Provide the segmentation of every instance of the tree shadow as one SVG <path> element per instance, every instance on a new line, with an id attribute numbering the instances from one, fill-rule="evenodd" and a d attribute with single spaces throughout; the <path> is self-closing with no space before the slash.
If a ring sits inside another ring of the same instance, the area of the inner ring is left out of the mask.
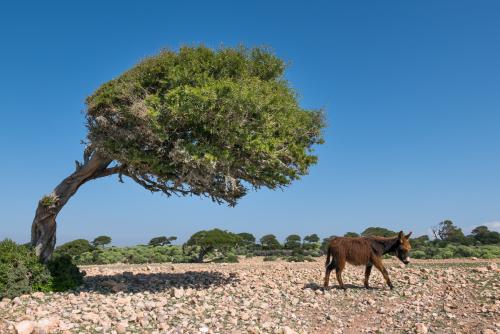
<path id="1" fill-rule="evenodd" d="M 342 290 L 339 285 L 331 285 L 325 289 L 321 286 L 313 282 L 311 282 L 304 285 L 303 289 L 319 290 L 323 291 L 324 290 L 330 290 L 335 289 Z M 369 290 L 367 291 L 374 290 L 383 290 L 379 287 L 373 287 L 371 286 L 367 289 L 364 286 L 351 284 L 344 284 L 345 289 L 343 290 L 351 289 L 362 290 Z"/>
<path id="2" fill-rule="evenodd" d="M 138 273 L 126 272 L 110 275 L 98 275 L 85 277 L 83 286 L 77 289 L 78 292 L 96 292 L 104 294 L 109 294 L 123 292 L 127 293 L 150 292 L 158 292 L 167 291 L 173 288 L 181 288 L 186 289 L 201 290 L 213 287 L 238 284 L 239 280 L 235 274 L 231 273 L 225 275 L 219 272 L 199 271 L 189 271 L 182 273 Z"/>

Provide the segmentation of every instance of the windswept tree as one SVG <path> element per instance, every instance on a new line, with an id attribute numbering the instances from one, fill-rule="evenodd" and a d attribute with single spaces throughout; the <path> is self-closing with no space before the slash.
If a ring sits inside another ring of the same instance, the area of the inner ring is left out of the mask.
<path id="1" fill-rule="evenodd" d="M 204 230 L 197 232 L 191 236 L 184 246 L 184 248 L 196 249 L 196 262 L 202 262 L 207 254 L 212 253 L 217 253 L 224 254 L 236 247 L 240 241 L 240 237 L 236 234 L 218 229 L 214 229 L 206 231 Z"/>
<path id="2" fill-rule="evenodd" d="M 321 132 L 324 125 L 322 111 L 305 109 L 299 106 L 297 94 L 284 77 L 285 63 L 268 50 L 261 48 L 222 48 L 215 50 L 201 46 L 197 47 L 183 47 L 177 52 L 166 50 L 144 60 L 117 78 L 102 85 L 86 101 L 86 124 L 88 131 L 82 162 L 76 162 L 76 170 L 59 184 L 54 190 L 39 201 L 32 227 L 32 244 L 42 261 L 46 261 L 52 253 L 56 240 L 56 216 L 83 183 L 116 174 L 121 182 L 126 176 L 152 192 L 162 192 L 168 196 L 175 194 L 183 196 L 193 195 L 210 197 L 216 203 L 225 203 L 232 206 L 251 189 L 266 187 L 272 189 L 281 188 L 307 174 L 310 166 L 318 161 L 312 150 L 314 145 L 323 143 Z"/>
<path id="3" fill-rule="evenodd" d="M 92 241 L 92 245 L 95 247 L 103 247 L 106 245 L 110 244 L 112 240 L 111 237 L 102 235 L 97 237 Z"/>
<path id="4" fill-rule="evenodd" d="M 158 236 L 160 237 L 155 237 L 150 240 L 148 244 L 151 246 L 161 246 L 170 245 L 172 241 L 178 240 L 177 239 L 177 237 L 173 236 L 169 237 L 163 236 Z"/>

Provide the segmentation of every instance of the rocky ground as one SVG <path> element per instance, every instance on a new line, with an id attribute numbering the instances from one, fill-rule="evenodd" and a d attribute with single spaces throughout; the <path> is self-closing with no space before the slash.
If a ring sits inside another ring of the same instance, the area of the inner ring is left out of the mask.
<path id="1" fill-rule="evenodd" d="M 334 273 L 331 280 L 332 286 L 324 292 L 320 287 L 323 274 L 323 259 L 310 263 L 264 262 L 259 258 L 242 260 L 240 264 L 170 264 L 89 266 L 81 268 L 87 272 L 84 287 L 70 293 L 38 293 L 0 302 L 0 333 L 226 333 L 500 333 L 500 274 L 496 261 L 413 261 L 407 268 L 390 259 L 385 262 L 396 289 L 391 291 L 386 287 L 381 274 L 374 269 L 371 279 L 372 290 L 362 288 L 364 268 L 347 266 L 343 278 L 349 289 L 344 291 L 337 288 Z"/>

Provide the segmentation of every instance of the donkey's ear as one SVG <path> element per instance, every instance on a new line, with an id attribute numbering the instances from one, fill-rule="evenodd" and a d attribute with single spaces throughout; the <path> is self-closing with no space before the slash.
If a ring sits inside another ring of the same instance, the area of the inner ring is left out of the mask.
<path id="1" fill-rule="evenodd" d="M 400 231 L 398 235 L 399 240 L 401 240 L 402 242 L 404 235 L 403 231 Z"/>
<path id="2" fill-rule="evenodd" d="M 412 233 L 411 231 L 404 237 L 407 239 L 409 239 Z"/>

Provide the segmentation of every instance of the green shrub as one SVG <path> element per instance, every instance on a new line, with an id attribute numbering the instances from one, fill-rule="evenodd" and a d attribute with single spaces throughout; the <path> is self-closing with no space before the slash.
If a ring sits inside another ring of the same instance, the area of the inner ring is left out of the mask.
<path id="1" fill-rule="evenodd" d="M 270 255 L 272 256 L 265 256 L 263 259 L 263 261 L 267 262 L 268 261 L 274 261 L 278 260 L 278 257 L 274 255 Z"/>
<path id="2" fill-rule="evenodd" d="M 90 243 L 90 242 L 84 239 L 78 239 L 66 243 L 56 248 L 55 252 L 53 253 L 56 255 L 64 255 L 64 254 L 68 255 L 72 257 L 76 257 L 86 252 L 91 252 L 94 248 Z"/>
<path id="3" fill-rule="evenodd" d="M 218 263 L 239 263 L 238 256 L 234 254 L 229 254 L 225 256 L 214 260 L 213 262 Z"/>
<path id="4" fill-rule="evenodd" d="M 65 291 L 70 289 L 74 289 L 79 286 L 83 284 L 83 275 L 78 268 L 73 262 L 71 257 L 68 255 L 63 255 L 59 256 L 56 256 L 51 259 L 47 265 L 53 279 L 53 283 L 52 287 L 53 291 Z"/>
<path id="5" fill-rule="evenodd" d="M 426 254 L 425 252 L 420 250 L 415 250 L 417 251 L 412 251 L 410 257 L 412 258 L 419 259 L 423 259 L 427 258 Z"/>
<path id="6" fill-rule="evenodd" d="M 284 258 L 289 262 L 313 262 L 316 260 L 310 256 L 298 255 L 295 255 Z"/>
<path id="7" fill-rule="evenodd" d="M 12 298 L 24 294 L 40 291 L 46 292 L 52 289 L 53 280 L 49 271 L 46 266 L 40 263 L 33 250 L 25 246 L 18 245 L 11 240 L 7 239 L 0 243 L 0 299 L 5 297 Z"/>

